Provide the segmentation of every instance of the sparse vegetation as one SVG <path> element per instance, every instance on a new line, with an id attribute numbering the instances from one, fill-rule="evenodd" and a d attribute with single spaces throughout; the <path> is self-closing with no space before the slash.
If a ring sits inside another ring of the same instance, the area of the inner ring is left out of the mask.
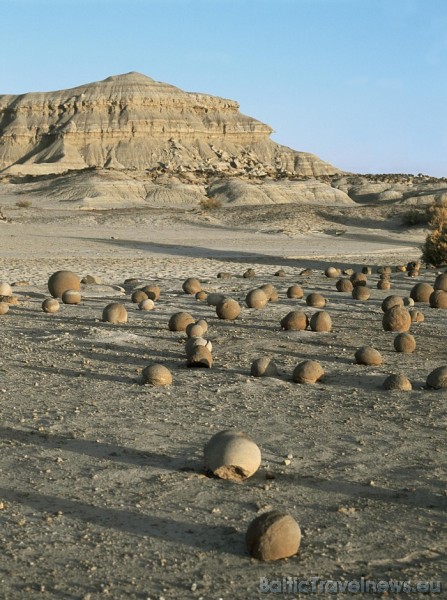
<path id="1" fill-rule="evenodd" d="M 431 230 L 427 236 L 424 244 L 422 247 L 422 258 L 427 264 L 431 264 L 435 266 L 440 266 L 447 263 L 447 206 L 431 206 L 427 211 L 429 218 L 428 224 Z"/>
<path id="2" fill-rule="evenodd" d="M 200 201 L 200 205 L 202 209 L 207 210 L 214 210 L 218 209 L 222 207 L 222 205 L 221 201 L 216 198 L 212 197 L 208 197 Z"/>
<path id="3" fill-rule="evenodd" d="M 421 209 L 413 208 L 406 212 L 402 216 L 402 225 L 409 227 L 422 226 L 426 226 L 428 222 L 429 218 L 427 209 Z"/>
<path id="4" fill-rule="evenodd" d="M 17 202 L 16 201 L 16 206 L 20 208 L 30 208 L 32 205 L 32 201 L 30 200 L 21 200 Z"/>

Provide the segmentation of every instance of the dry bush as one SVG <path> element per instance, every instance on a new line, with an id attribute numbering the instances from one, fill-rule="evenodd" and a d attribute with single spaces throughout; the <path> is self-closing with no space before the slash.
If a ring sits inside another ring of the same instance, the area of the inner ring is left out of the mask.
<path id="1" fill-rule="evenodd" d="M 422 247 L 422 257 L 425 262 L 436 266 L 440 266 L 447 263 L 447 206 L 431 206 L 427 211 L 429 218 L 429 226 L 431 230 L 427 236 L 424 244 Z"/>
<path id="2" fill-rule="evenodd" d="M 20 208 L 30 208 L 32 205 L 32 201 L 28 200 L 21 200 L 17 202 L 16 201 L 16 206 Z"/>
<path id="3" fill-rule="evenodd" d="M 213 197 L 209 197 L 204 199 L 200 201 L 200 205 L 202 209 L 207 210 L 215 210 L 221 208 L 222 204 L 221 201 Z"/>
<path id="4" fill-rule="evenodd" d="M 427 210 L 423 209 L 417 209 L 413 208 L 408 211 L 402 214 L 402 224 L 408 227 L 423 226 L 427 225 L 429 218 Z"/>

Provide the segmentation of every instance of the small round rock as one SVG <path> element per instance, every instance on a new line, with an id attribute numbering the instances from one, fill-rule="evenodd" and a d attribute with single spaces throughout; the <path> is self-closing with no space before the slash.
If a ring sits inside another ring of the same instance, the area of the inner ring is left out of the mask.
<path id="1" fill-rule="evenodd" d="M 247 435 L 243 432 L 235 430 L 225 430 L 214 434 L 204 447 L 204 463 L 205 469 L 221 479 L 240 481 L 244 480 L 252 476 L 258 470 L 261 463 L 261 453 L 259 448 L 255 442 Z"/>
<path id="2" fill-rule="evenodd" d="M 412 385 L 408 378 L 402 373 L 395 374 L 391 374 L 384 380 L 383 385 L 384 390 L 389 390 L 412 391 Z"/>
<path id="3" fill-rule="evenodd" d="M 271 561 L 283 559 L 297 554 L 301 541 L 301 530 L 296 520 L 288 514 L 277 511 L 269 511 L 255 518 L 250 524 L 246 533 L 246 545 L 251 556 L 257 559 L 265 561 Z"/>
<path id="4" fill-rule="evenodd" d="M 269 377 L 277 375 L 277 366 L 270 357 L 262 357 L 257 359 L 252 363 L 251 368 L 251 376 L 258 377 Z"/>
<path id="5" fill-rule="evenodd" d="M 6 281 L 1 281 L 0 284 L 0 296 L 11 296 L 12 294 L 12 289 L 9 283 L 5 282 Z"/>
<path id="6" fill-rule="evenodd" d="M 443 389 L 447 388 L 447 366 L 442 366 L 435 369 L 429 374 L 427 378 L 426 383 L 429 388 L 438 389 Z"/>
<path id="7" fill-rule="evenodd" d="M 155 305 L 154 301 L 151 299 L 148 298 L 141 301 L 138 306 L 140 310 L 149 311 L 154 309 Z"/>
<path id="8" fill-rule="evenodd" d="M 191 294 L 193 295 L 202 290 L 202 286 L 200 280 L 196 278 L 192 277 L 191 277 L 189 278 L 188 278 L 183 282 L 182 287 L 183 291 L 187 294 Z"/>
<path id="9" fill-rule="evenodd" d="M 102 315 L 102 321 L 111 323 L 115 324 L 120 323 L 127 323 L 128 317 L 127 311 L 124 305 L 120 303 L 114 302 L 107 305 L 104 309 Z"/>
<path id="10" fill-rule="evenodd" d="M 404 333 L 400 333 L 395 337 L 393 342 L 396 352 L 407 353 L 411 353 L 415 351 L 416 347 L 416 342 L 414 336 L 406 332 L 402 332 Z"/>
<path id="11" fill-rule="evenodd" d="M 287 297 L 290 298 L 300 299 L 304 297 L 304 292 L 301 286 L 297 284 L 294 284 L 287 289 Z"/>
<path id="12" fill-rule="evenodd" d="M 66 290 L 62 295 L 62 301 L 64 304 L 73 305 L 77 305 L 81 303 L 81 294 L 79 291 L 75 290 Z"/>
<path id="13" fill-rule="evenodd" d="M 180 311 L 182 312 L 177 312 L 172 314 L 170 318 L 168 323 L 168 327 L 170 331 L 180 332 L 184 332 L 189 324 L 196 322 L 190 313 Z"/>
<path id="14" fill-rule="evenodd" d="M 323 308 L 326 304 L 326 300 L 323 295 L 319 294 L 320 293 L 313 292 L 306 297 L 306 304 L 309 306 L 317 308 Z"/>
<path id="15" fill-rule="evenodd" d="M 248 308 L 262 309 L 268 304 L 269 300 L 268 296 L 263 290 L 259 289 L 254 289 L 249 291 L 247 295 L 245 300 Z"/>
<path id="16" fill-rule="evenodd" d="M 173 380 L 172 375 L 169 369 L 163 365 L 159 364 L 155 364 L 145 367 L 142 371 L 143 383 L 150 384 L 156 386 L 164 386 L 171 385 Z"/>
<path id="17" fill-rule="evenodd" d="M 304 384 L 314 384 L 324 375 L 324 371 L 321 365 L 318 361 L 307 360 L 298 364 L 295 368 L 293 372 L 292 378 L 294 382 Z"/>
<path id="18" fill-rule="evenodd" d="M 55 298 L 46 298 L 42 303 L 42 309 L 45 313 L 49 313 L 51 314 L 55 313 L 59 310 L 60 306 L 59 301 Z"/>
<path id="19" fill-rule="evenodd" d="M 312 331 L 319 332 L 330 332 L 332 328 L 332 321 L 330 316 L 327 311 L 318 311 L 311 316 L 310 321 L 310 327 Z"/>
<path id="20" fill-rule="evenodd" d="M 51 295 L 56 298 L 61 298 L 63 294 L 66 290 L 73 290 L 80 291 L 81 287 L 80 279 L 77 274 L 71 271 L 62 270 L 56 272 L 51 275 L 48 281 L 48 288 Z"/>
<path id="21" fill-rule="evenodd" d="M 302 311 L 297 310 L 290 312 L 281 319 L 280 324 L 283 330 L 292 330 L 299 331 L 306 330 L 309 324 L 308 316 Z"/>
<path id="22" fill-rule="evenodd" d="M 0 315 L 4 315 L 8 313 L 9 309 L 9 304 L 6 302 L 0 301 Z"/>
<path id="23" fill-rule="evenodd" d="M 236 300 L 229 298 L 225 298 L 218 303 L 216 307 L 216 313 L 219 319 L 228 320 L 236 320 L 242 310 L 239 304 Z"/>
<path id="24" fill-rule="evenodd" d="M 382 364 L 383 362 L 382 358 L 378 350 L 371 346 L 365 346 L 358 349 L 355 353 L 355 363 L 368 366 L 377 366 Z"/>

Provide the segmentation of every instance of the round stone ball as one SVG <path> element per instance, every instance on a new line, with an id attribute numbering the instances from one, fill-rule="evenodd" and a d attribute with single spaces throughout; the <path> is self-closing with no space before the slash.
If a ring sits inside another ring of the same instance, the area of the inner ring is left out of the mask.
<path id="1" fill-rule="evenodd" d="M 338 292 L 345 292 L 347 293 L 352 292 L 354 286 L 350 280 L 351 279 L 344 278 L 340 279 L 336 282 L 336 288 Z"/>
<path id="2" fill-rule="evenodd" d="M 376 366 L 381 365 L 383 361 L 381 355 L 376 349 L 371 346 L 365 346 L 358 349 L 355 353 L 355 363 L 368 366 Z"/>
<path id="3" fill-rule="evenodd" d="M 339 277 L 340 273 L 340 269 L 336 268 L 337 267 L 329 266 L 331 267 L 327 267 L 324 273 L 327 278 L 334 278 Z"/>
<path id="4" fill-rule="evenodd" d="M 365 274 L 357 272 L 354 272 L 350 277 L 350 281 L 353 283 L 354 287 L 359 284 L 362 285 L 366 285 L 367 280 L 367 276 Z"/>
<path id="5" fill-rule="evenodd" d="M 3 281 L 1 282 L 0 283 L 0 296 L 11 296 L 12 294 L 12 289 L 9 283 Z"/>
<path id="6" fill-rule="evenodd" d="M 446 291 L 447 293 L 447 272 L 446 272 L 439 274 L 436 278 L 434 284 L 434 290 L 439 290 Z M 0 294 L 1 296 L 1 292 L 0 290 Z"/>
<path id="7" fill-rule="evenodd" d="M 430 295 L 429 300 L 430 305 L 432 308 L 447 309 L 447 292 L 442 290 L 436 290 Z"/>
<path id="8" fill-rule="evenodd" d="M 262 309 L 267 305 L 269 300 L 267 294 L 263 290 L 259 289 L 254 289 L 249 291 L 247 295 L 245 300 L 248 308 Z"/>
<path id="9" fill-rule="evenodd" d="M 63 294 L 66 290 L 73 290 L 80 291 L 81 287 L 80 280 L 76 273 L 69 271 L 62 270 L 56 272 L 51 275 L 48 281 L 48 288 L 51 295 L 56 298 L 61 298 Z"/>
<path id="10" fill-rule="evenodd" d="M 147 298 L 147 299 L 141 301 L 138 306 L 140 310 L 149 311 L 154 309 L 155 305 L 154 301 L 151 299 Z"/>
<path id="11" fill-rule="evenodd" d="M 172 314 L 170 318 L 168 323 L 168 327 L 170 331 L 180 332 L 184 332 L 189 324 L 195 323 L 195 321 L 191 314 L 184 312 L 177 312 Z"/>
<path id="12" fill-rule="evenodd" d="M 429 388 L 438 389 L 447 389 L 447 366 L 442 366 L 435 369 L 429 374 L 427 378 L 426 383 Z"/>
<path id="13" fill-rule="evenodd" d="M 236 320 L 242 310 L 238 302 L 233 299 L 229 298 L 225 298 L 218 303 L 216 307 L 216 313 L 219 319 L 228 320 Z"/>
<path id="14" fill-rule="evenodd" d="M 421 267 L 421 264 L 419 260 L 415 261 L 409 261 L 406 266 L 407 271 L 415 270 L 419 271 Z"/>
<path id="15" fill-rule="evenodd" d="M 287 297 L 290 298 L 300 299 L 304 297 L 304 292 L 302 288 L 298 284 L 294 284 L 287 289 Z"/>
<path id="16" fill-rule="evenodd" d="M 46 313 L 55 313 L 59 310 L 60 306 L 60 305 L 57 299 L 53 298 L 46 298 L 42 303 L 42 310 Z"/>
<path id="17" fill-rule="evenodd" d="M 217 274 L 217 278 L 224 279 L 231 279 L 233 275 L 232 274 L 231 272 L 220 272 Z"/>
<path id="18" fill-rule="evenodd" d="M 317 308 L 323 308 L 326 304 L 326 300 L 323 295 L 315 292 L 310 294 L 306 297 L 306 304 L 309 306 Z"/>
<path id="19" fill-rule="evenodd" d="M 157 285 L 151 284 L 149 285 L 145 285 L 145 286 L 141 288 L 141 291 L 145 293 L 150 300 L 157 301 L 160 297 L 161 291 L 159 287 Z"/>
<path id="20" fill-rule="evenodd" d="M 372 273 L 372 268 L 369 266 L 363 266 L 361 270 L 361 273 L 367 275 L 373 274 Z"/>
<path id="21" fill-rule="evenodd" d="M 186 342 L 184 347 L 185 351 L 187 357 L 194 353 L 196 346 L 203 346 L 207 348 L 211 353 L 212 349 L 212 343 L 204 338 L 202 337 L 190 337 Z"/>
<path id="22" fill-rule="evenodd" d="M 249 268 L 243 274 L 243 278 L 254 278 L 256 274 L 254 270 L 255 269 Z"/>
<path id="23" fill-rule="evenodd" d="M 206 301 L 208 297 L 209 294 L 206 291 L 202 290 L 195 294 L 195 299 L 198 301 Z"/>
<path id="24" fill-rule="evenodd" d="M 431 294 L 433 293 L 434 289 L 430 284 L 426 283 L 417 283 L 412 289 L 410 293 L 410 297 L 414 300 L 415 303 L 428 303 Z"/>
<path id="25" fill-rule="evenodd" d="M 62 295 L 62 303 L 72 305 L 76 305 L 80 304 L 81 300 L 81 294 L 79 291 L 75 290 L 66 290 Z"/>
<path id="26" fill-rule="evenodd" d="M 411 322 L 412 323 L 420 323 L 424 322 L 425 318 L 423 313 L 419 310 L 415 309 L 409 311 Z"/>
<path id="27" fill-rule="evenodd" d="M 275 376 L 277 373 L 277 367 L 270 357 L 262 357 L 252 362 L 250 375 L 256 377 L 264 377 Z"/>
<path id="28" fill-rule="evenodd" d="M 208 441 L 204 448 L 204 463 L 205 469 L 221 479 L 236 481 L 242 481 L 254 475 L 259 468 L 261 461 L 261 453 L 259 448 L 253 440 L 243 432 L 235 430 L 225 430 L 217 433 Z"/>
<path id="29" fill-rule="evenodd" d="M 407 307 L 414 307 L 415 304 L 413 299 L 409 297 L 404 297 L 403 300 L 403 305 Z"/>
<path id="30" fill-rule="evenodd" d="M 411 325 L 411 317 L 408 310 L 402 306 L 395 306 L 385 312 L 383 316 L 382 323 L 383 329 L 386 331 L 400 332 L 404 332 L 409 330 Z"/>
<path id="31" fill-rule="evenodd" d="M 1 301 L 0 302 L 0 315 L 4 315 L 8 313 L 9 309 L 9 304 L 5 302 Z"/>
<path id="32" fill-rule="evenodd" d="M 412 385 L 408 378 L 402 373 L 398 373 L 396 374 L 392 374 L 387 377 L 383 383 L 383 387 L 385 390 L 412 391 Z"/>
<path id="33" fill-rule="evenodd" d="M 143 383 L 152 385 L 157 386 L 164 386 L 171 385 L 173 380 L 170 370 L 163 365 L 159 364 L 154 364 L 146 367 L 142 370 Z"/>
<path id="34" fill-rule="evenodd" d="M 381 307 L 382 311 L 385 312 L 389 310 L 395 306 L 403 306 L 404 304 L 404 300 L 401 296 L 395 295 L 390 295 L 385 298 L 382 302 Z"/>
<path id="35" fill-rule="evenodd" d="M 142 290 L 136 290 L 131 294 L 131 299 L 132 303 L 134 303 L 138 304 L 144 300 L 148 299 L 148 295 Z"/>
<path id="36" fill-rule="evenodd" d="M 287 276 L 286 272 L 282 269 L 280 269 L 274 273 L 274 276 L 281 277 L 285 277 Z"/>
<path id="37" fill-rule="evenodd" d="M 407 353 L 412 353 L 416 348 L 416 342 L 414 336 L 406 332 L 404 332 L 399 334 L 394 338 L 394 342 L 393 342 L 396 352 Z"/>
<path id="38" fill-rule="evenodd" d="M 362 301 L 366 301 L 370 298 L 371 292 L 370 288 L 366 287 L 368 286 L 358 285 L 360 286 L 355 286 L 352 291 L 352 298 L 355 300 Z"/>
<path id="39" fill-rule="evenodd" d="M 283 559 L 297 554 L 301 541 L 301 531 L 299 525 L 290 515 L 276 511 L 270 511 L 255 518 L 250 524 L 246 533 L 246 542 L 247 548 L 251 556 L 262 561 L 271 561 Z"/>
<path id="40" fill-rule="evenodd" d="M 200 281 L 197 278 L 191 277 L 189 278 L 188 278 L 183 282 L 182 287 L 183 291 L 187 294 L 191 294 L 193 295 L 202 290 L 202 286 Z"/>
<path id="41" fill-rule="evenodd" d="M 213 359 L 210 350 L 206 346 L 200 345 L 196 345 L 187 355 L 187 366 L 191 368 L 211 368 L 213 364 Z"/>
<path id="42" fill-rule="evenodd" d="M 194 322 L 188 324 L 185 330 L 186 334 L 189 338 L 194 337 L 202 337 L 205 332 L 201 326 Z"/>
<path id="43" fill-rule="evenodd" d="M 324 374 L 324 370 L 319 362 L 311 360 L 307 360 L 298 364 L 293 371 L 292 378 L 294 382 L 302 384 L 313 384 L 317 382 Z"/>
<path id="44" fill-rule="evenodd" d="M 330 332 L 332 328 L 332 321 L 330 316 L 327 311 L 318 311 L 311 316 L 310 321 L 310 327 L 312 331 L 319 332 Z"/>
<path id="45" fill-rule="evenodd" d="M 107 305 L 104 309 L 102 315 L 102 321 L 111 323 L 115 324 L 120 323 L 126 323 L 128 319 L 127 311 L 124 305 L 120 303 L 114 302 Z"/>
<path id="46" fill-rule="evenodd" d="M 263 291 L 266 295 L 268 299 L 269 302 L 274 302 L 278 301 L 279 297 L 277 290 L 273 285 L 269 284 L 263 284 L 259 289 Z"/>
<path id="47" fill-rule="evenodd" d="M 208 324 L 206 320 L 204 319 L 200 319 L 196 322 L 197 326 L 198 324 L 202 329 L 205 334 L 208 330 Z"/>
<path id="48" fill-rule="evenodd" d="M 209 293 L 206 299 L 208 305 L 211 306 L 217 306 L 220 302 L 226 298 L 227 297 L 223 294 L 215 292 L 210 292 L 212 293 Z"/>
<path id="49" fill-rule="evenodd" d="M 301 331 L 307 329 L 309 322 L 307 315 L 302 311 L 297 310 L 290 312 L 281 319 L 280 324 L 283 330 L 290 330 Z"/>
<path id="50" fill-rule="evenodd" d="M 391 288 L 391 284 L 389 280 L 379 280 L 377 283 L 377 289 L 387 291 Z"/>

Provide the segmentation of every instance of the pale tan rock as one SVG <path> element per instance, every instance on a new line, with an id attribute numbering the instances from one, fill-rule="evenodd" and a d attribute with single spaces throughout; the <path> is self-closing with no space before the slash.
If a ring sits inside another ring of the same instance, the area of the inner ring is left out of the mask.
<path id="1" fill-rule="evenodd" d="M 226 430 L 216 434 L 209 440 L 204 449 L 204 455 L 205 469 L 211 472 L 219 478 L 237 481 L 242 481 L 252 476 L 258 469 L 261 463 L 261 453 L 259 448 L 253 440 L 243 432 L 234 430 Z"/>
<path id="2" fill-rule="evenodd" d="M 255 558 L 265 561 L 278 560 L 286 558 L 297 554 L 301 541 L 301 530 L 297 522 L 290 515 L 276 511 L 270 511 L 255 518 L 250 524 L 246 533 L 246 544 L 250 554 Z"/>

